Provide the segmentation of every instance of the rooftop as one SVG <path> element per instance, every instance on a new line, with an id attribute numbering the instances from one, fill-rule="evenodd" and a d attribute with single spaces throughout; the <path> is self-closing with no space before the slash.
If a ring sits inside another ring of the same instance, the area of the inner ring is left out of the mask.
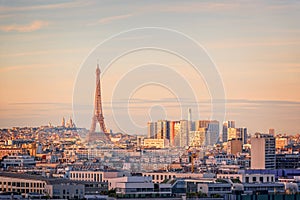
<path id="1" fill-rule="evenodd" d="M 68 180 L 70 179 L 54 178 L 50 177 L 50 178 L 39 175 L 36 175 L 24 173 L 20 173 L 4 172 L 0 172 L 0 177 L 16 178 L 20 179 L 31 180 L 44 181 L 48 184 L 50 185 L 55 184 L 66 184 L 79 183 L 78 181 Z"/>

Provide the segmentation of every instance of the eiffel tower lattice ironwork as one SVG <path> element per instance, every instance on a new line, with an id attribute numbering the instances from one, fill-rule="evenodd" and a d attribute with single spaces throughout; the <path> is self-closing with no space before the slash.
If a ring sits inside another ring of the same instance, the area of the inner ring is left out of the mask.
<path id="1" fill-rule="evenodd" d="M 101 72 L 99 66 L 99 64 L 97 64 L 96 73 L 96 87 L 94 105 L 94 112 L 92 120 L 92 122 L 90 130 L 90 134 L 95 132 L 97 122 L 98 122 L 100 126 L 100 130 L 105 134 L 108 139 L 110 139 L 110 135 L 107 131 L 105 124 L 104 119 L 102 108 L 101 91 L 101 87 L 100 76 Z"/>

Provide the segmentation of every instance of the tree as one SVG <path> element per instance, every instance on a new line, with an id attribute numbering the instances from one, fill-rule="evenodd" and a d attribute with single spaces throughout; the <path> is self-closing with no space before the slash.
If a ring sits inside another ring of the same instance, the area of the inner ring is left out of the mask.
<path id="1" fill-rule="evenodd" d="M 116 193 L 116 189 L 112 189 L 108 191 L 108 196 L 111 197 L 116 197 L 117 196 Z"/>

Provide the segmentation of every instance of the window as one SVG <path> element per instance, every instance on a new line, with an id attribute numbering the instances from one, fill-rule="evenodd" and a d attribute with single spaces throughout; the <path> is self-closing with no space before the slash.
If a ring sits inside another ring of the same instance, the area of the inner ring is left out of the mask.
<path id="1" fill-rule="evenodd" d="M 256 177 L 252 177 L 252 181 L 255 182 L 256 182 Z"/>
<path id="2" fill-rule="evenodd" d="M 258 178 L 260 179 L 260 182 L 263 182 L 263 177 Z"/>
<path id="3" fill-rule="evenodd" d="M 59 189 L 53 189 L 53 194 L 55 195 L 59 195 L 60 193 Z"/>

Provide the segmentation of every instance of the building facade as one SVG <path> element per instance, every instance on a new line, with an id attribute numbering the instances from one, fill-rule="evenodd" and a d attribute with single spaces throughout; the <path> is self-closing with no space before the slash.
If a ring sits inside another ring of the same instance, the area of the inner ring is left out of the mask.
<path id="1" fill-rule="evenodd" d="M 262 134 L 256 133 L 254 137 L 251 138 L 251 169 L 275 169 L 276 165 L 275 144 L 275 139 L 273 135 L 267 134 Z"/>

